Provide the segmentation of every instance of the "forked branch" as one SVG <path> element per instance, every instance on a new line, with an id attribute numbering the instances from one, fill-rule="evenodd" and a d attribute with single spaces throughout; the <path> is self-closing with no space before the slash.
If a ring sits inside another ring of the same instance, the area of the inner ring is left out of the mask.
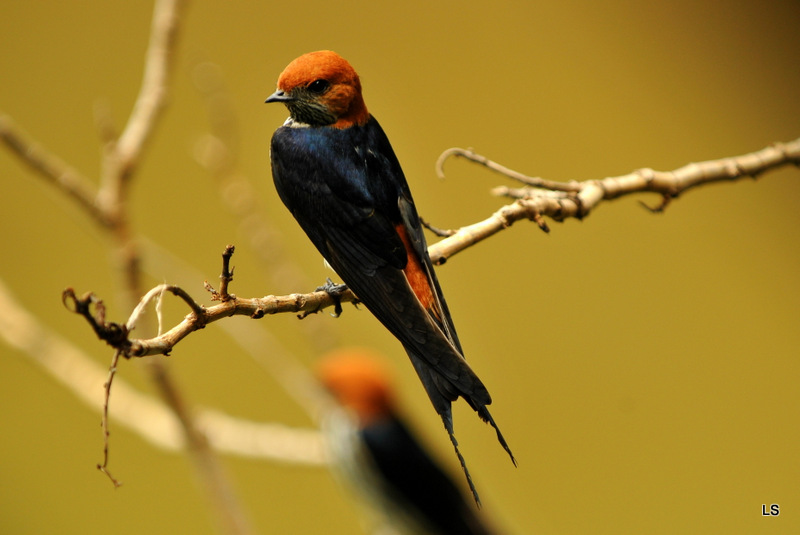
<path id="1" fill-rule="evenodd" d="M 214 300 L 221 303 L 206 308 L 197 302 L 183 289 L 174 285 L 164 284 L 154 287 L 142 298 L 128 321 L 124 324 L 106 321 L 104 303 L 90 292 L 78 297 L 70 287 L 63 291 L 62 299 L 67 308 L 85 318 L 99 338 L 128 358 L 163 354 L 168 355 L 174 346 L 191 333 L 203 328 L 208 324 L 230 316 L 243 315 L 256 319 L 272 314 L 290 312 L 305 316 L 333 306 L 338 310 L 342 302 L 355 302 L 356 298 L 352 292 L 340 287 L 326 287 L 310 293 L 279 296 L 272 295 L 259 298 L 240 298 L 228 293 L 228 284 L 232 279 L 232 271 L 228 266 L 234 250 L 233 246 L 228 246 L 223 255 L 223 269 L 220 278 L 222 282 L 221 289 L 218 293 L 206 281 L 205 285 Z M 134 329 L 136 321 L 148 304 L 166 291 L 182 299 L 190 309 L 190 313 L 177 325 L 160 335 L 149 339 L 132 339 L 128 336 Z"/>
<path id="2" fill-rule="evenodd" d="M 650 192 L 661 193 L 664 202 L 652 211 L 661 211 L 669 200 L 690 189 L 699 185 L 748 176 L 752 177 L 787 164 L 800 164 L 800 139 L 785 143 L 778 143 L 756 152 L 740 156 L 691 164 L 670 172 L 661 172 L 645 169 L 618 177 L 557 184 L 535 178 L 526 181 L 539 186 L 514 189 L 503 187 L 494 189 L 495 194 L 515 197 L 516 201 L 503 207 L 485 220 L 454 231 L 436 231 L 449 236 L 429 247 L 429 254 L 435 263 L 443 263 L 450 257 L 508 227 L 516 221 L 525 218 L 534 221 L 545 231 L 550 230 L 543 218 L 547 216 L 559 222 L 569 217 L 583 218 L 601 202 L 633 193 Z M 137 308 L 142 308 L 155 294 L 167 291 L 183 299 L 191 310 L 182 322 L 156 337 L 148 339 L 129 339 L 132 324 L 106 323 L 103 303 L 89 293 L 78 299 L 70 288 L 64 292 L 64 300 L 72 304 L 71 309 L 85 317 L 100 338 L 129 358 L 169 353 L 175 345 L 192 332 L 203 328 L 208 324 L 229 316 L 242 315 L 258 318 L 268 315 L 289 312 L 304 316 L 334 305 L 337 314 L 343 302 L 354 302 L 357 298 L 350 290 L 330 285 L 309 293 L 257 298 L 241 298 L 228 293 L 228 285 L 234 277 L 229 265 L 234 246 L 228 246 L 223 254 L 222 284 L 218 293 L 206 283 L 218 304 L 208 307 L 201 306 L 182 289 L 172 285 L 161 285 L 150 291 Z M 519 180 L 521 174 L 513 172 L 469 151 L 452 149 L 445 154 L 465 157 Z"/>
<path id="3" fill-rule="evenodd" d="M 754 178 L 767 171 L 791 164 L 800 165 L 800 138 L 784 143 L 775 143 L 758 151 L 738 156 L 689 164 L 673 171 L 663 172 L 644 168 L 622 176 L 583 181 L 555 182 L 535 177 L 528 177 L 504 167 L 470 150 L 454 148 L 444 152 L 437 162 L 437 172 L 442 177 L 444 160 L 452 156 L 465 158 L 525 184 L 523 188 L 498 187 L 492 190 L 493 194 L 518 199 L 503 207 L 488 218 L 475 224 L 463 227 L 429 248 L 431 259 L 440 264 L 453 255 L 523 219 L 534 221 L 542 230 L 549 232 L 544 216 L 560 222 L 568 218 L 584 218 L 602 202 L 635 193 L 652 192 L 662 195 L 662 203 L 650 211 L 661 212 L 671 200 L 688 190 L 704 184 L 750 177 Z M 439 231 L 448 234 L 452 231 Z"/>

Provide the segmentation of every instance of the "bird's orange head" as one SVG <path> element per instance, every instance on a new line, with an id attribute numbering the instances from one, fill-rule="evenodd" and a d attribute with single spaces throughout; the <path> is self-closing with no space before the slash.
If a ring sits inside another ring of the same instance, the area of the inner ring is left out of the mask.
<path id="1" fill-rule="evenodd" d="M 288 108 L 293 121 L 310 126 L 330 126 L 341 128 L 365 124 L 370 117 L 363 100 L 360 79 L 352 66 L 343 58 L 334 52 L 324 50 L 305 54 L 297 58 L 286 67 L 278 78 L 278 90 L 269 97 L 265 102 L 283 102 Z"/>
<path id="2" fill-rule="evenodd" d="M 317 374 L 323 384 L 341 405 L 353 411 L 358 418 L 360 425 L 364 426 L 390 416 L 393 412 L 392 388 L 389 374 L 375 354 L 363 349 L 349 348 L 330 353 L 321 359 L 317 365 Z"/>

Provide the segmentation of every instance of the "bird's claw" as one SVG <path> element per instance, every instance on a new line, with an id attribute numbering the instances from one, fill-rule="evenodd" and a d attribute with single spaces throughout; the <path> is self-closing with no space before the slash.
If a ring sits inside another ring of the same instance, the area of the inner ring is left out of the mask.
<path id="1" fill-rule="evenodd" d="M 349 288 L 344 284 L 336 284 L 328 277 L 324 285 L 316 288 L 316 291 L 324 291 L 329 295 L 334 302 L 334 311 L 331 315 L 334 317 L 338 317 L 342 314 L 343 310 L 341 302 L 341 296 Z"/>

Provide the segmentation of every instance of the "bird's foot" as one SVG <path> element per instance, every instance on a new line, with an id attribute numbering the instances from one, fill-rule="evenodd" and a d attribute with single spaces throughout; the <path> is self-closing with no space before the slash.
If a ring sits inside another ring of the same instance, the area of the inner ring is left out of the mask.
<path id="1" fill-rule="evenodd" d="M 349 289 L 345 284 L 337 284 L 327 277 L 326 282 L 323 286 L 317 287 L 315 291 L 324 291 L 329 295 L 334 302 L 334 311 L 331 315 L 334 317 L 338 317 L 342 314 L 343 310 L 341 302 L 341 295 Z"/>

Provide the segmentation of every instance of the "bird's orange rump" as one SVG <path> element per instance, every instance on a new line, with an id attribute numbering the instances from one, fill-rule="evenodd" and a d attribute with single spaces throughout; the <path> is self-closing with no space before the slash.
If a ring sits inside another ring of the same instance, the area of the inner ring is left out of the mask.
<path id="1" fill-rule="evenodd" d="M 429 281 L 428 276 L 423 267 L 419 258 L 411 244 L 406 230 L 403 224 L 396 225 L 397 232 L 404 244 L 407 254 L 408 259 L 406 267 L 403 270 L 413 291 L 424 308 L 433 313 L 441 323 L 441 318 Z"/>

